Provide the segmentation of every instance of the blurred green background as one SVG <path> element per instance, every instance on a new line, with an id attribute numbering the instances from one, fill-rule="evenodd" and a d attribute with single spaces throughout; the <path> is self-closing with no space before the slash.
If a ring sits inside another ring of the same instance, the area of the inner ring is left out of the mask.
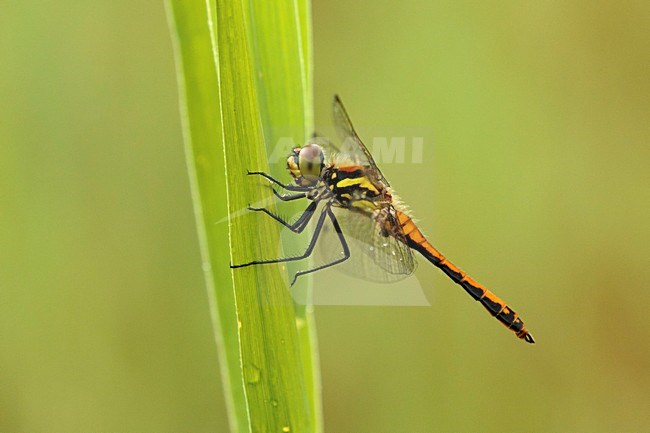
<path id="1" fill-rule="evenodd" d="M 385 134 L 388 129 L 420 131 L 424 139 L 423 164 L 384 164 L 384 173 L 420 220 L 422 228 L 448 257 L 508 301 L 523 317 L 538 342 L 534 347 L 517 340 L 437 270 L 422 263 L 417 273 L 432 307 L 317 306 L 327 432 L 536 431 L 650 431 L 650 420 L 649 225 L 650 3 L 643 1 L 421 1 L 407 2 L 337 0 L 313 4 L 317 124 L 328 124 L 332 93 L 341 93 L 362 136 Z M 3 2 L 0 20 L 0 422 L 1 432 L 225 432 L 227 427 L 183 153 L 174 67 L 164 9 L 158 1 L 72 2 Z M 315 277 L 316 294 L 338 278 L 333 270 Z"/>

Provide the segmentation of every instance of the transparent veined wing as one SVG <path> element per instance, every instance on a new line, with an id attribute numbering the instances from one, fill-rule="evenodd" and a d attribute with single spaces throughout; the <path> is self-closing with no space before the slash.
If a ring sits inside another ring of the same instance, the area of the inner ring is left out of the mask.
<path id="1" fill-rule="evenodd" d="M 394 282 L 405 278 L 413 273 L 417 265 L 413 252 L 400 238 L 404 238 L 397 223 L 390 236 L 385 236 L 378 221 L 363 214 L 348 209 L 332 207 L 350 249 L 350 259 L 336 266 L 338 270 L 355 277 L 377 282 Z M 340 256 L 342 249 L 334 230 L 330 224 L 323 228 L 323 236 L 319 243 L 319 253 L 321 261 L 330 261 Z M 384 210 L 390 213 L 390 206 Z"/>
<path id="2" fill-rule="evenodd" d="M 388 187 L 390 185 L 377 166 L 371 154 L 358 136 L 346 111 L 338 95 L 335 94 L 333 104 L 333 119 L 342 143 L 338 152 L 350 158 L 352 162 L 369 168 L 376 180 L 380 181 Z"/>

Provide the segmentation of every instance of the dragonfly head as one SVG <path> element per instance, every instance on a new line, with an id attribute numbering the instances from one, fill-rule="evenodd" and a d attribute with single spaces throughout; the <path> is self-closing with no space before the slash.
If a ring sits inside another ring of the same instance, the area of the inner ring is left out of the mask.
<path id="1" fill-rule="evenodd" d="M 319 145 L 311 143 L 302 147 L 294 148 L 287 159 L 287 167 L 297 183 L 306 186 L 315 184 L 319 179 L 324 168 L 324 155 L 323 150 Z"/>

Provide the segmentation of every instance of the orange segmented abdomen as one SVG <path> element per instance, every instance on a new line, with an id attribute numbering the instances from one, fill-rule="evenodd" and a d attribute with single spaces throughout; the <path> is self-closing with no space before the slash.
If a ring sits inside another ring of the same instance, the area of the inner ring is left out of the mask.
<path id="1" fill-rule="evenodd" d="M 533 338 L 516 312 L 506 305 L 506 303 L 482 285 L 471 278 L 463 271 L 446 259 L 424 236 L 409 216 L 397 210 L 397 219 L 406 238 L 406 242 L 408 246 L 418 251 L 459 285 L 476 300 L 480 302 L 490 313 L 519 337 L 530 343 L 534 343 Z"/>

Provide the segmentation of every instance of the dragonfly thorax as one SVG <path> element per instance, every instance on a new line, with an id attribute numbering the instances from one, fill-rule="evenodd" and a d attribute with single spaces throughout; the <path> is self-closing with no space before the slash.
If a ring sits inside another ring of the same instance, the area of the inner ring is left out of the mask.
<path id="1" fill-rule="evenodd" d="M 317 144 L 310 143 L 302 147 L 294 148 L 287 159 L 287 167 L 297 184 L 304 186 L 311 186 L 316 184 L 321 176 L 323 170 L 325 166 L 323 149 Z"/>

